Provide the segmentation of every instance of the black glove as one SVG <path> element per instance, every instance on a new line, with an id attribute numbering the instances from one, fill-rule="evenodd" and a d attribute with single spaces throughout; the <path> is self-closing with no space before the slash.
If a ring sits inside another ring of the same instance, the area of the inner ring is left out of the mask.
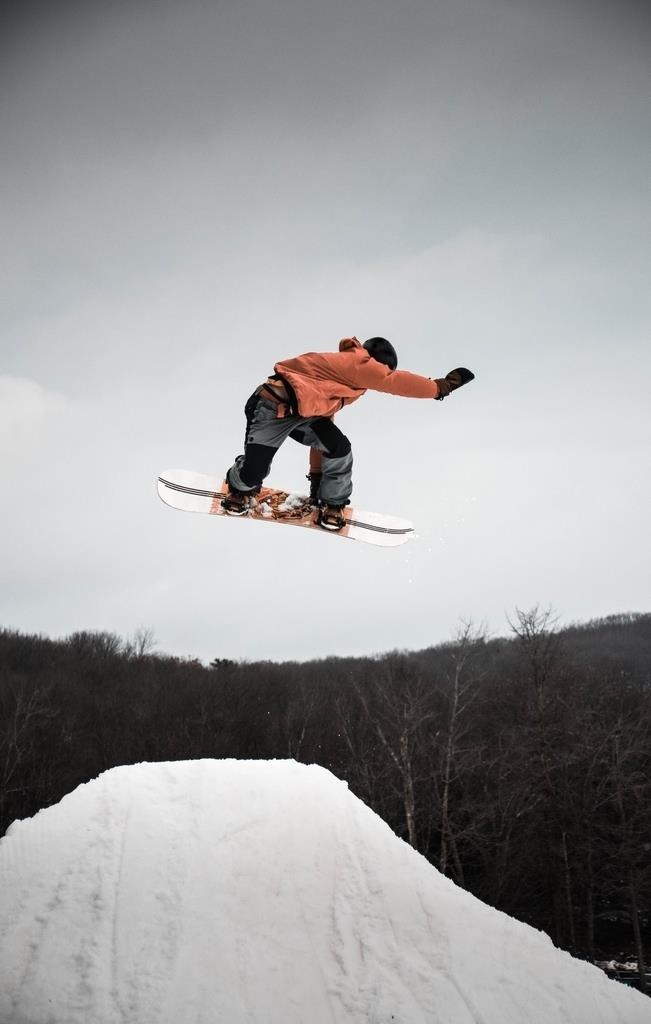
<path id="1" fill-rule="evenodd" d="M 439 394 L 436 400 L 442 400 L 455 390 L 474 379 L 474 374 L 466 368 L 461 367 L 448 372 L 444 378 L 435 380 L 439 389 Z"/>

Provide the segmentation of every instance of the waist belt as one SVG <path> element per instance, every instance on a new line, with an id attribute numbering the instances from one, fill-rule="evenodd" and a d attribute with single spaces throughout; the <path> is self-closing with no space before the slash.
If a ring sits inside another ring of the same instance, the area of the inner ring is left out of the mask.
<path id="1" fill-rule="evenodd" d="M 284 418 L 291 413 L 291 402 L 286 388 L 283 382 L 273 377 L 269 377 L 261 386 L 259 390 L 267 400 L 273 402 L 277 407 L 277 418 Z"/>
<path id="2" fill-rule="evenodd" d="M 298 401 L 295 393 L 290 383 L 277 374 L 273 374 L 261 386 L 259 390 L 264 393 L 265 398 L 277 403 L 278 407 L 278 418 L 283 418 L 288 415 L 300 415 Z"/>

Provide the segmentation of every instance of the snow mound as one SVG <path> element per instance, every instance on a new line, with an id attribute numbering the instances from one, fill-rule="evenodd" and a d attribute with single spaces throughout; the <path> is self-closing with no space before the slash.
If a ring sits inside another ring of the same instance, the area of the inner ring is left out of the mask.
<path id="1" fill-rule="evenodd" d="M 201 761 L 134 765 L 112 769 L 30 820 L 15 823 L 0 844 L 0 1024 L 331 1024 L 650 1024 L 651 1003 L 638 993 L 608 980 L 602 972 L 554 948 L 548 937 L 489 908 L 443 877 L 325 769 L 284 761 Z"/>

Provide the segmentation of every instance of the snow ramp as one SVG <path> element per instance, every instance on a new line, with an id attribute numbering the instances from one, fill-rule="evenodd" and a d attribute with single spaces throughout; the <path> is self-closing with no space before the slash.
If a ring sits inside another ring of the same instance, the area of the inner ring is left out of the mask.
<path id="1" fill-rule="evenodd" d="M 0 1024 L 348 1024 L 651 1024 L 651 1000 L 606 978 L 600 971 L 554 948 L 548 937 L 486 906 L 442 876 L 324 768 L 292 762 L 199 760 L 120 767 L 110 770 L 31 819 L 14 823 L 0 845 Z"/>

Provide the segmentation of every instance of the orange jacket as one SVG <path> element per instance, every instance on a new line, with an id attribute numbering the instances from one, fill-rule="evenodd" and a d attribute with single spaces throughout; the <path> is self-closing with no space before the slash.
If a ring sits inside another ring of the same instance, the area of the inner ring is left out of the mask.
<path id="1" fill-rule="evenodd" d="M 340 343 L 338 352 L 310 352 L 291 359 L 280 361 L 274 367 L 275 372 L 290 385 L 296 395 L 299 416 L 320 416 L 331 417 L 342 408 L 357 400 L 368 390 L 382 392 L 405 397 L 434 399 L 439 395 L 439 390 L 435 380 L 401 370 L 393 370 L 373 358 L 355 337 L 343 339 Z"/>

